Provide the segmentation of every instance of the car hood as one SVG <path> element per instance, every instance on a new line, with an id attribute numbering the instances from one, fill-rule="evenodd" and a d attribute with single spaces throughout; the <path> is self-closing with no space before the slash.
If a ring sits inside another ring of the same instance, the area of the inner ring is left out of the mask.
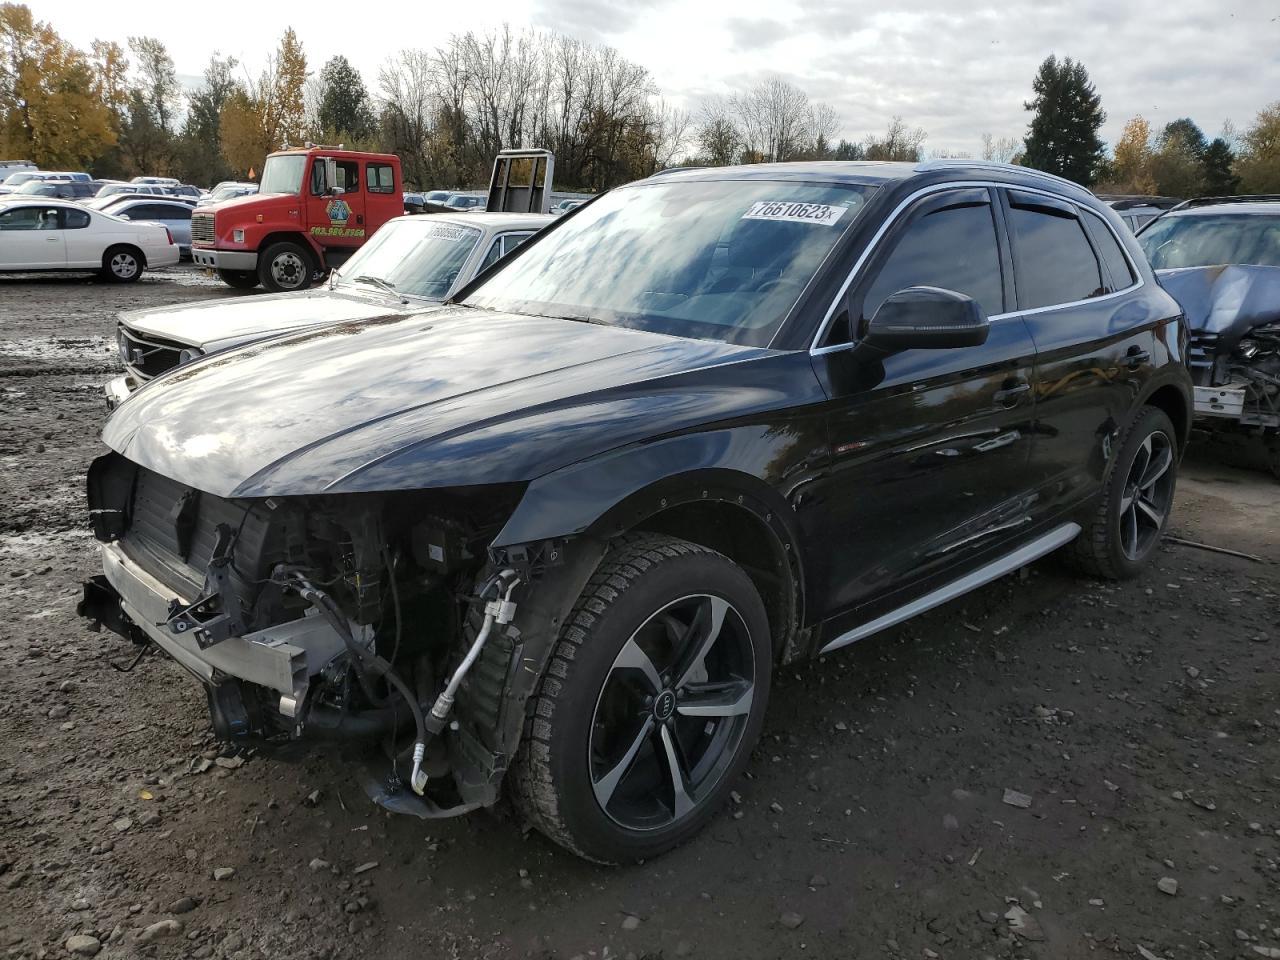
<path id="1" fill-rule="evenodd" d="M 783 403 L 782 390 L 759 385 L 732 363 L 787 355 L 766 350 L 561 320 L 451 307 L 416 316 L 389 316 L 332 325 L 211 356 L 157 378 L 119 406 L 104 430 L 104 442 L 132 461 L 191 486 L 224 497 L 296 495 L 522 482 L 599 452 L 684 427 Z M 821 393 L 810 367 L 802 365 L 816 397 Z"/>
<path id="2" fill-rule="evenodd" d="M 1156 272 L 1160 283 L 1180 303 L 1192 331 L 1219 337 L 1221 346 L 1229 352 L 1242 337 L 1255 327 L 1280 320 L 1280 267 L 1245 265 L 1220 265 L 1216 266 L 1160 270 Z"/>
<path id="3" fill-rule="evenodd" d="M 405 305 L 395 298 L 378 294 L 365 295 L 347 290 L 316 289 L 302 292 L 247 296 L 154 308 L 121 313 L 117 319 L 133 332 L 197 347 L 209 352 L 278 334 L 340 322 L 416 312 L 435 305 L 418 301 Z"/>

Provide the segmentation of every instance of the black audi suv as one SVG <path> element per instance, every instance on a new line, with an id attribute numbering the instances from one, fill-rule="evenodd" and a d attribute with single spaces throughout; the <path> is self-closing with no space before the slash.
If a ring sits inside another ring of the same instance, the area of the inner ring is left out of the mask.
<path id="1" fill-rule="evenodd" d="M 1165 529 L 1192 410 L 1182 317 L 1118 216 L 1079 185 L 1021 168 L 969 162 L 913 164 L 805 163 L 680 170 L 611 191 L 556 222 L 439 308 L 406 314 L 392 289 L 386 314 L 270 340 L 200 360 L 150 382 L 114 411 L 88 479 L 91 524 L 102 545 L 104 574 L 86 585 L 80 612 L 141 644 L 158 644 L 205 686 L 214 728 L 230 740 L 342 739 L 364 753 L 359 773 L 377 803 L 428 818 L 492 806 L 505 791 L 531 824 L 579 855 L 610 863 L 651 857 L 690 837 L 717 811 L 754 748 L 778 665 L 830 652 L 895 625 L 1061 548 L 1087 574 L 1135 576 Z"/>

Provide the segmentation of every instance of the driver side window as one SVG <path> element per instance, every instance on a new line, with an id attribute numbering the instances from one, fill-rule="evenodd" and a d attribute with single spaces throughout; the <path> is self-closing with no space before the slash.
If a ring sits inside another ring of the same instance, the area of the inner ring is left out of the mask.
<path id="1" fill-rule="evenodd" d="M 863 319 L 870 319 L 886 298 L 902 289 L 913 286 L 933 286 L 965 294 L 977 302 L 988 317 L 1004 312 L 1001 264 L 991 204 L 977 204 L 944 208 L 917 218 L 899 238 L 865 294 L 862 310 Z"/>

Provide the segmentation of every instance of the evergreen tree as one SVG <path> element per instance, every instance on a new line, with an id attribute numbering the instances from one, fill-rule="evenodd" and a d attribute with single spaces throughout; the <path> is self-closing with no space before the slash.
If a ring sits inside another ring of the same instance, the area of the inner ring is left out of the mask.
<path id="1" fill-rule="evenodd" d="M 374 121 L 368 92 L 360 74 L 344 56 L 338 55 L 330 59 L 322 68 L 319 79 L 321 85 L 317 117 L 320 130 L 316 132 L 322 137 L 336 136 L 340 140 L 348 143 L 365 141 L 374 134 Z"/>
<path id="2" fill-rule="evenodd" d="M 1070 58 L 1059 61 L 1051 54 L 1041 65 L 1033 82 L 1033 99 L 1023 105 L 1033 113 L 1021 162 L 1027 166 L 1056 174 L 1086 185 L 1094 181 L 1104 154 L 1098 132 L 1106 117 L 1100 106 L 1100 98 L 1083 64 Z"/>
<path id="3" fill-rule="evenodd" d="M 1162 147 L 1175 143 L 1179 144 L 1198 161 L 1202 159 L 1208 145 L 1207 139 L 1201 129 L 1189 118 L 1181 118 L 1167 123 L 1161 134 L 1160 143 Z"/>
<path id="4" fill-rule="evenodd" d="M 1207 196 L 1225 196 L 1234 194 L 1239 186 L 1240 178 L 1233 173 L 1235 158 L 1234 153 L 1225 138 L 1219 137 L 1207 145 L 1203 157 L 1203 188 Z"/>
<path id="5" fill-rule="evenodd" d="M 179 175 L 186 181 L 208 186 L 231 177 L 234 172 L 221 153 L 221 111 L 235 91 L 242 90 L 242 86 L 233 73 L 238 63 L 233 57 L 221 58 L 215 53 L 205 67 L 203 85 L 189 96 L 187 115 L 182 128 L 182 135 L 179 147 Z"/>

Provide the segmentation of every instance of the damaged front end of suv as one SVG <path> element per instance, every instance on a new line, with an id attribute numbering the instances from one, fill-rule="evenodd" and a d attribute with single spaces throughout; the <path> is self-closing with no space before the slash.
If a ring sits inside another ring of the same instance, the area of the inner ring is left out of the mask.
<path id="1" fill-rule="evenodd" d="M 365 750 L 368 760 L 364 782 L 371 797 L 391 809 L 424 817 L 450 815 L 493 803 L 522 721 L 523 704 L 541 665 L 520 671 L 525 640 L 514 622 L 521 584 L 546 576 L 545 565 L 560 562 L 556 544 L 509 550 L 487 549 L 523 491 L 516 484 L 408 493 L 222 498 L 160 475 L 113 452 L 96 459 L 88 477 L 93 533 L 103 543 L 104 574 L 86 584 L 81 614 L 141 644 L 154 642 L 205 685 L 214 732 L 230 741 L 342 740 Z"/>
<path id="2" fill-rule="evenodd" d="M 1186 312 L 1192 336 L 1188 356 L 1195 389 L 1195 411 L 1200 429 L 1250 438 L 1263 444 L 1272 473 L 1280 480 L 1280 267 L 1245 264 L 1160 270 L 1160 283 L 1176 297 Z"/>

